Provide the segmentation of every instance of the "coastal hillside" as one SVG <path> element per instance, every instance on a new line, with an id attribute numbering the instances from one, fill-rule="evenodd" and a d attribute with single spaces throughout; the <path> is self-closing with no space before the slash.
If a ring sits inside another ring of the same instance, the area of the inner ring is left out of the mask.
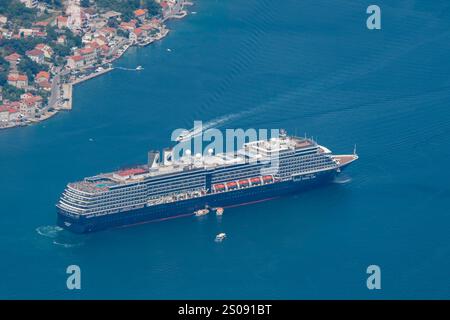
<path id="1" fill-rule="evenodd" d="M 61 110 L 71 110 L 72 85 L 112 70 L 111 63 L 122 56 L 126 50 L 132 46 L 144 46 L 161 39 L 169 33 L 164 23 L 166 19 L 183 17 L 187 14 L 183 9 L 186 1 L 176 0 L 31 0 L 1 0 L 0 5 L 0 129 L 20 126 L 47 119 Z"/>

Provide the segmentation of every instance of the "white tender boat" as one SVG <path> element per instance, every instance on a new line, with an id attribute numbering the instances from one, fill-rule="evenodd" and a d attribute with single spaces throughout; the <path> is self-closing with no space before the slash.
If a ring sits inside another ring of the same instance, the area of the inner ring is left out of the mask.
<path id="1" fill-rule="evenodd" d="M 218 233 L 220 234 L 216 235 L 215 241 L 218 242 L 222 242 L 226 237 L 226 233 Z"/>
<path id="2" fill-rule="evenodd" d="M 196 211 L 195 210 L 195 215 L 197 216 L 201 216 L 205 215 L 209 213 L 209 210 L 207 209 L 201 209 Z"/>

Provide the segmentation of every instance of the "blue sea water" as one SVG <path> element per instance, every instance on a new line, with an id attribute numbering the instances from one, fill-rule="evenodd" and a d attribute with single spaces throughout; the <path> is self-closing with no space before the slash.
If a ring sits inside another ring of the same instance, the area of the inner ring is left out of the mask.
<path id="1" fill-rule="evenodd" d="M 0 298 L 53 298 L 74 299 L 97 298 L 260 298 L 311 299 L 450 298 L 450 216 L 449 205 L 450 195 L 448 163 L 450 152 L 450 4 L 446 1 L 376 1 L 382 11 L 382 30 L 369 31 L 366 27 L 368 1 L 287 0 L 279 3 L 267 0 L 198 0 L 190 10 L 198 12 L 182 20 L 170 22 L 171 33 L 162 41 L 145 48 L 133 48 L 115 65 L 127 68 L 143 65 L 142 72 L 118 70 L 75 87 L 73 110 L 36 125 L 0 132 Z M 195 119 L 222 128 L 285 128 L 292 133 L 308 133 L 337 153 L 350 153 L 356 143 L 360 157 L 340 181 L 296 196 L 227 210 L 221 220 L 213 215 L 200 219 L 191 217 L 80 236 L 55 230 L 55 204 L 67 182 L 132 164 L 146 162 L 146 151 L 170 145 L 170 134 L 174 128 L 191 128 Z M 73 264 L 81 266 L 82 290 L 69 291 L 66 287 L 66 267 Z M 367 290 L 366 267 L 373 264 L 380 265 L 382 290 Z M 219 245 L 212 240 L 221 231 L 228 233 L 228 239 Z"/>

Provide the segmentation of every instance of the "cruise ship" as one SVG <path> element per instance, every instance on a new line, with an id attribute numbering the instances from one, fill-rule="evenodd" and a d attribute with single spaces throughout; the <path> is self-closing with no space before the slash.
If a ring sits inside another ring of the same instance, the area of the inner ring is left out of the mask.
<path id="1" fill-rule="evenodd" d="M 358 159 L 355 150 L 352 154 L 340 155 L 333 155 L 330 150 L 312 139 L 288 136 L 283 131 L 278 137 L 265 140 L 252 141 L 244 144 L 239 150 L 227 153 L 215 154 L 210 150 L 204 155 L 193 155 L 187 150 L 184 155 L 175 160 L 173 156 L 173 148 L 164 149 L 162 154 L 158 151 L 148 151 L 148 164 L 85 178 L 81 181 L 69 183 L 63 192 L 57 205 L 57 225 L 76 233 L 85 233 L 154 221 L 192 215 L 197 211 L 208 208 L 223 208 L 263 201 L 299 192 L 304 189 L 331 181 L 346 166 Z"/>

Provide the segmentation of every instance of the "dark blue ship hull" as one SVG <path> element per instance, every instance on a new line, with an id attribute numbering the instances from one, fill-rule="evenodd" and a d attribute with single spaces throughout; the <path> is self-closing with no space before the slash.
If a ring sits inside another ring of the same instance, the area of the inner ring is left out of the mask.
<path id="1" fill-rule="evenodd" d="M 336 170 L 330 170 L 312 175 L 300 177 L 297 181 L 276 182 L 260 186 L 207 195 L 202 197 L 184 200 L 175 202 L 143 207 L 137 209 L 100 216 L 89 217 L 83 216 L 75 216 L 59 208 L 57 215 L 57 224 L 62 227 L 76 233 L 85 233 L 98 231 L 116 227 L 126 226 L 148 222 L 184 216 L 193 215 L 194 211 L 208 207 L 228 207 L 247 204 L 279 197 L 296 193 L 306 188 L 310 188 L 328 182 L 334 178 L 336 174 Z"/>

